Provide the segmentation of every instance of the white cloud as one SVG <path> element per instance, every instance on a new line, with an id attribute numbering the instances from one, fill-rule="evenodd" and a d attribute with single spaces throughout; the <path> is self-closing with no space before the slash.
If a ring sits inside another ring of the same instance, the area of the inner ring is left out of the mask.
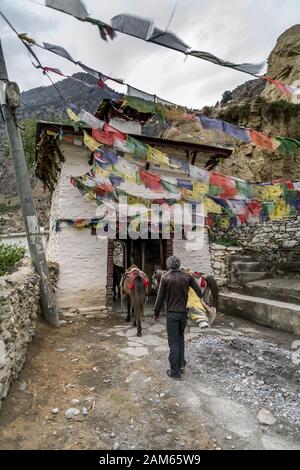
<path id="1" fill-rule="evenodd" d="M 107 43 L 101 40 L 96 27 L 81 22 L 65 14 L 46 8 L 28 0 L 1 0 L 1 8 L 18 30 L 30 34 L 40 42 L 48 42 L 60 45 L 66 48 L 74 58 L 102 71 L 125 79 L 134 86 L 180 104 L 190 106 L 195 108 L 213 104 L 220 98 L 225 89 L 232 89 L 252 77 L 233 70 L 222 68 L 195 58 L 188 58 L 185 62 L 182 54 L 120 34 L 114 41 Z M 287 0 L 283 3 L 279 0 L 233 0 L 229 1 L 215 0 L 177 0 L 177 9 L 170 28 L 193 48 L 208 51 L 222 58 L 236 62 L 256 62 L 266 59 L 274 46 L 277 38 L 282 32 L 295 23 L 299 9 L 298 0 Z M 102 0 L 85 0 L 91 16 L 109 22 L 114 15 L 122 13 L 129 13 L 153 18 L 158 26 L 164 28 L 167 24 L 176 0 L 117 0 L 113 2 Z M 10 78 L 17 81 L 23 90 L 50 83 L 42 73 L 32 67 L 25 48 L 11 31 L 1 21 L 1 30 Z M 65 74 L 72 74 L 81 69 L 54 55 L 40 50 L 36 50 L 44 65 L 60 68 Z"/>

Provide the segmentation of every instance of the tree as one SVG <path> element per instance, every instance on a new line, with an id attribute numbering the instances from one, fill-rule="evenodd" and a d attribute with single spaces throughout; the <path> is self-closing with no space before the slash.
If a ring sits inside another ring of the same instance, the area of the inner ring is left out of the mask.
<path id="1" fill-rule="evenodd" d="M 30 118 L 22 121 L 19 125 L 24 129 L 21 129 L 21 136 L 25 155 L 28 168 L 30 171 L 33 167 L 35 162 L 35 152 L 36 144 L 35 146 L 36 132 L 36 119 Z M 5 158 L 9 158 L 10 154 L 10 149 L 8 139 L 6 138 L 3 145 L 3 154 Z"/>
<path id="2" fill-rule="evenodd" d="M 232 100 L 233 99 L 231 91 L 225 91 L 222 96 L 222 103 L 224 103 L 224 104 Z"/>
<path id="3" fill-rule="evenodd" d="M 21 135 L 25 154 L 28 168 L 30 171 L 33 167 L 35 162 L 35 158 L 36 144 L 35 146 L 36 138 L 36 119 L 31 118 L 23 121 L 21 126 L 25 129 L 21 131 Z"/>

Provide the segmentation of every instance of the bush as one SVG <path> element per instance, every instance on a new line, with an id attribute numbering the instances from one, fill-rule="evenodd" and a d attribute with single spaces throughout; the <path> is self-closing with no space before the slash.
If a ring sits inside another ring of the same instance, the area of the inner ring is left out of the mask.
<path id="1" fill-rule="evenodd" d="M 3 276 L 5 274 L 15 266 L 15 264 L 23 258 L 25 254 L 25 248 L 21 246 L 17 245 L 8 245 L 0 244 L 0 276 Z"/>
<path id="2" fill-rule="evenodd" d="M 240 246 L 240 244 L 238 240 L 234 238 L 227 236 L 229 237 L 222 237 L 220 238 L 212 236 L 210 239 L 211 242 L 216 244 L 225 246 L 226 247 L 236 247 Z"/>
<path id="3" fill-rule="evenodd" d="M 1 215 L 13 212 L 21 208 L 19 204 L 15 205 L 12 205 L 4 203 L 0 203 L 0 215 Z"/>
<path id="4" fill-rule="evenodd" d="M 279 100 L 271 103 L 266 103 L 265 107 L 265 111 L 266 117 L 270 119 L 272 123 L 277 120 L 283 119 L 285 123 L 289 123 L 290 119 L 300 116 L 300 108 L 299 104 L 294 104 L 283 100 Z"/>
<path id="5" fill-rule="evenodd" d="M 233 105 L 224 110 L 219 112 L 219 118 L 223 120 L 234 124 L 238 124 L 244 120 L 248 120 L 250 111 L 250 106 L 249 102 L 241 105 Z"/>

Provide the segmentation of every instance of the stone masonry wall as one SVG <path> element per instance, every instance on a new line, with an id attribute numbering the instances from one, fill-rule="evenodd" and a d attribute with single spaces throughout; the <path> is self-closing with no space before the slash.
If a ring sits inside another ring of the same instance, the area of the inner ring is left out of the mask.
<path id="1" fill-rule="evenodd" d="M 285 219 L 278 221 L 257 223 L 253 225 L 243 225 L 232 230 L 231 235 L 238 239 L 242 247 L 249 249 L 253 249 L 257 251 L 271 250 L 282 247 L 285 248 L 293 248 L 299 244 L 300 244 L 300 216 L 296 218 L 290 219 Z"/>
<path id="2" fill-rule="evenodd" d="M 1 407 L 1 402 L 7 395 L 11 382 L 16 379 L 26 359 L 27 348 L 36 331 L 36 320 L 39 309 L 39 277 L 28 259 L 24 259 L 20 264 L 19 270 L 9 275 L 0 277 L 0 409 Z"/>

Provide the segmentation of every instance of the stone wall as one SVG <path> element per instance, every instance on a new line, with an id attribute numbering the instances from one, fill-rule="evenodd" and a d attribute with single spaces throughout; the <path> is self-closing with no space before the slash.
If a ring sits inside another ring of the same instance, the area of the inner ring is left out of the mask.
<path id="1" fill-rule="evenodd" d="M 231 234 L 234 238 L 238 239 L 242 247 L 262 252 L 265 250 L 270 251 L 279 248 L 293 248 L 300 244 L 300 215 L 296 218 L 290 219 L 285 219 L 278 221 L 257 223 L 253 225 L 243 225 L 232 230 Z"/>
<path id="2" fill-rule="evenodd" d="M 237 247 L 228 247 L 212 243 L 210 246 L 211 262 L 213 273 L 213 275 L 218 283 L 219 287 L 226 286 L 230 280 L 230 260 L 233 255 L 238 254 L 243 252 L 243 248 Z"/>
<path id="3" fill-rule="evenodd" d="M 29 260 L 25 258 L 20 264 L 19 270 L 9 275 L 0 277 L 0 409 L 1 407 L 1 401 L 7 395 L 11 382 L 16 379 L 26 359 L 27 347 L 35 333 L 36 327 L 36 320 L 39 310 L 39 278 Z"/>

